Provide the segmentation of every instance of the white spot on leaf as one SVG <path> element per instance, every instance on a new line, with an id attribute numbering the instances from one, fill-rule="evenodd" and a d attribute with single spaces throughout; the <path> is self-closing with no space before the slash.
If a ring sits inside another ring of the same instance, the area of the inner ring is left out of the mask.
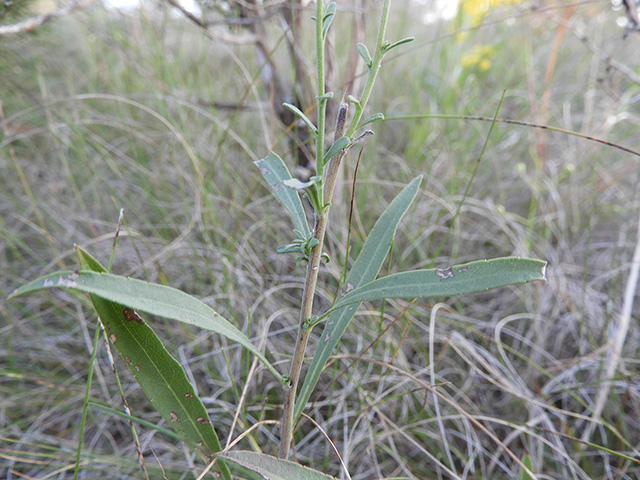
<path id="1" fill-rule="evenodd" d="M 439 268 L 435 269 L 435 274 L 442 279 L 454 278 L 454 275 L 452 267 L 448 267 L 446 268 Z"/>
<path id="2" fill-rule="evenodd" d="M 61 276 L 55 281 L 46 278 L 43 282 L 43 287 L 55 287 L 72 288 L 77 287 L 78 283 L 77 280 L 79 276 L 77 273 L 72 273 L 66 276 Z"/>

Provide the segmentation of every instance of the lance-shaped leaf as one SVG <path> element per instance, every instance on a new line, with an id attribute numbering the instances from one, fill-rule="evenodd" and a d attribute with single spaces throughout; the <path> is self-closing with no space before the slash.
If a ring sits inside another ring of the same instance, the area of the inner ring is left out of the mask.
<path id="1" fill-rule="evenodd" d="M 322 161 L 323 165 L 327 163 L 334 156 L 340 151 L 347 147 L 351 141 L 350 137 L 345 136 L 341 136 L 337 141 L 333 143 L 329 149 L 325 154 Z"/>
<path id="2" fill-rule="evenodd" d="M 317 133 L 317 129 L 310 119 L 298 108 L 294 105 L 287 103 L 282 103 L 283 107 L 290 111 L 300 118 L 307 126 L 311 132 L 315 135 Z"/>
<path id="3" fill-rule="evenodd" d="M 387 42 L 383 45 L 383 54 L 387 53 L 392 49 L 404 44 L 411 43 L 414 39 L 414 37 L 409 37 L 402 39 L 391 44 Z"/>
<path id="4" fill-rule="evenodd" d="M 370 116 L 366 119 L 360 122 L 356 128 L 356 130 L 358 130 L 363 127 L 371 123 L 378 121 L 384 120 L 385 118 L 383 114 L 381 113 L 377 113 Z"/>
<path id="5" fill-rule="evenodd" d="M 356 47 L 359 54 L 362 58 L 369 69 L 371 68 L 373 60 L 371 56 L 367 47 L 362 43 L 358 43 Z"/>
<path id="6" fill-rule="evenodd" d="M 333 309 L 338 309 L 347 305 L 358 304 L 362 302 L 390 298 L 427 298 L 457 295 L 483 291 L 507 285 L 524 283 L 539 280 L 546 280 L 546 262 L 540 260 L 515 257 L 505 257 L 496 259 L 476 261 L 445 268 L 428 269 L 404 272 L 387 276 L 370 282 L 347 293 L 335 303 Z"/>
<path id="7" fill-rule="evenodd" d="M 294 190 L 283 185 L 283 181 L 290 181 L 292 177 L 282 159 L 276 154 L 272 152 L 266 157 L 258 161 L 254 162 L 265 180 L 270 186 L 279 202 L 285 207 L 293 223 L 294 228 L 302 232 L 305 238 L 310 237 L 310 231 L 303 206 L 298 193 Z"/>
<path id="8" fill-rule="evenodd" d="M 244 346 L 263 362 L 266 367 L 282 382 L 282 377 L 258 349 L 250 342 L 248 338 L 227 320 L 203 302 L 177 289 L 140 280 L 103 273 L 82 270 L 78 272 L 62 271 L 41 277 L 15 290 L 9 298 L 47 288 L 67 288 L 95 295 L 107 300 L 121 304 L 130 309 L 137 310 L 192 325 L 218 333 Z"/>
<path id="9" fill-rule="evenodd" d="M 219 440 L 206 409 L 188 379 L 184 370 L 165 348 L 153 331 L 134 310 L 92 294 L 90 298 L 112 346 L 116 349 L 154 407 L 185 442 L 208 456 L 221 450 Z M 105 268 L 87 252 L 76 246 L 76 250 L 81 267 L 99 273 L 106 272 Z M 231 480 L 231 475 L 226 465 L 220 465 L 221 472 L 225 479 Z"/>
<path id="10" fill-rule="evenodd" d="M 336 2 L 330 2 L 326 7 L 324 12 L 323 23 L 323 38 L 325 38 L 328 30 L 335 16 L 336 10 Z"/>
<path id="11" fill-rule="evenodd" d="M 348 291 L 372 281 L 376 278 L 389 251 L 399 223 L 413 201 L 418 191 L 423 176 L 419 176 L 406 186 L 389 205 L 380 217 L 371 231 L 361 251 L 348 274 L 343 290 Z M 323 368 L 343 334 L 357 309 L 357 305 L 351 305 L 333 310 L 326 320 L 325 325 L 313 358 L 308 369 L 302 386 L 298 394 L 295 411 L 295 419 L 299 418 L 317 383 Z"/>
<path id="12" fill-rule="evenodd" d="M 219 454 L 219 457 L 237 464 L 262 475 L 265 479 L 272 480 L 335 480 L 337 479 L 324 473 L 296 463 L 267 455 L 249 451 L 233 451 Z"/>

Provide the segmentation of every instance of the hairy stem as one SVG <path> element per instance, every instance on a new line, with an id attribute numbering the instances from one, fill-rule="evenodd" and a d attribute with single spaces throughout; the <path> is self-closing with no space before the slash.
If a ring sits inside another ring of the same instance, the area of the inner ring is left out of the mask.
<path id="1" fill-rule="evenodd" d="M 316 52 L 317 74 L 317 97 L 318 101 L 317 112 L 317 131 L 315 140 L 316 150 L 316 164 L 317 175 L 323 177 L 323 169 L 322 160 L 324 153 L 325 120 L 327 99 L 325 95 L 324 51 L 325 45 L 323 31 L 324 1 L 317 0 L 316 17 Z"/>
<path id="2" fill-rule="evenodd" d="M 328 162 L 326 175 L 323 166 L 326 105 L 324 74 L 324 38 L 323 31 L 324 1 L 318 0 L 316 12 L 316 49 L 318 84 L 318 119 L 316 139 L 317 174 L 323 178 L 322 200 L 323 204 L 315 214 L 314 237 L 318 242 L 312 249 L 308 263 L 299 321 L 299 328 L 283 405 L 282 430 L 278 457 L 284 459 L 288 458 L 293 435 L 294 412 L 297 389 L 309 335 L 312 329 L 310 322 L 313 312 L 313 303 L 323 248 L 331 201 L 340 164 L 347 150 L 340 151 Z M 391 0 L 384 0 L 376 49 L 366 84 L 361 97 L 360 103 L 364 109 L 372 91 L 385 52 L 384 45 L 384 38 L 388 21 Z M 344 135 L 348 104 L 341 104 L 337 117 L 334 142 Z M 347 135 L 352 138 L 360 119 L 360 114 L 357 113 L 350 126 Z"/>
<path id="3" fill-rule="evenodd" d="M 384 48 L 384 39 L 386 32 L 389 16 L 391 0 L 384 0 L 382 9 L 377 42 L 374 56 L 363 92 L 359 101 L 362 109 L 356 112 L 349 128 L 347 132 L 347 136 L 352 137 L 358 125 L 372 91 L 374 85 L 385 53 Z"/>
<path id="4" fill-rule="evenodd" d="M 313 302 L 320 263 L 322 258 L 323 245 L 329 212 L 329 206 L 340 162 L 344 155 L 344 150 L 336 155 L 330 162 L 327 171 L 323 201 L 326 206 L 321 215 L 316 217 L 314 229 L 314 236 L 319 242 L 312 250 L 308 265 L 305 286 L 303 293 L 298 334 L 289 376 L 289 384 L 285 396 L 282 424 L 283 431 L 279 448 L 279 458 L 288 458 L 289 451 L 292 438 L 296 393 L 309 335 L 312 329 L 308 322 L 312 318 L 313 308 Z M 341 103 L 338 113 L 334 141 L 340 138 L 344 132 L 348 104 Z"/>
<path id="5" fill-rule="evenodd" d="M 320 211 L 315 213 L 314 237 L 318 240 L 318 244 L 312 249 L 308 264 L 300 314 L 298 334 L 290 371 L 288 388 L 286 389 L 283 407 L 282 431 L 279 449 L 279 457 L 287 460 L 293 435 L 293 421 L 296 393 L 305 351 L 311 329 L 306 321 L 311 318 L 316 285 L 321 258 L 328 215 L 328 210 L 322 206 Z M 317 131 L 315 140 L 316 148 L 317 172 L 322 178 L 326 107 L 324 69 L 324 40 L 323 31 L 324 1 L 318 0 L 316 4 L 316 45 L 318 106 L 317 111 Z"/>

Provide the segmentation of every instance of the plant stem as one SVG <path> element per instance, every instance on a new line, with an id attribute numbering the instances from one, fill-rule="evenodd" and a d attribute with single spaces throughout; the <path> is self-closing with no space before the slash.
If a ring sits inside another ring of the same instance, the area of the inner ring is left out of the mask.
<path id="1" fill-rule="evenodd" d="M 287 459 L 293 434 L 293 418 L 297 388 L 307 343 L 311 329 L 307 324 L 307 320 L 311 318 L 314 297 L 326 225 L 327 215 L 324 214 L 316 218 L 314 234 L 319 243 L 312 250 L 307 268 L 307 272 L 302 300 L 298 334 L 289 376 L 289 385 L 285 393 L 285 398 L 283 406 L 282 433 L 279 449 L 279 458 Z"/>
<path id="2" fill-rule="evenodd" d="M 312 318 L 313 304 L 331 201 L 340 163 L 347 150 L 343 150 L 334 156 L 328 164 L 327 173 L 323 175 L 324 138 L 325 130 L 326 102 L 324 76 L 324 37 L 323 33 L 324 1 L 318 0 L 316 12 L 316 48 L 318 83 L 318 121 L 316 139 L 316 150 L 317 172 L 323 179 L 322 206 L 320 212 L 315 212 L 314 238 L 319 242 L 312 249 L 308 263 L 299 321 L 299 328 L 289 376 L 289 382 L 283 405 L 282 430 L 278 457 L 287 460 L 293 436 L 295 400 L 302 366 L 309 336 L 312 329 L 308 322 Z M 391 0 L 384 0 L 376 49 L 368 77 L 360 102 L 363 110 L 371 93 L 384 55 L 384 38 L 388 21 Z M 335 143 L 344 133 L 347 105 L 341 104 L 339 109 L 334 137 Z M 351 137 L 355 131 L 361 117 L 361 113 L 354 116 L 347 135 Z"/>
<path id="3" fill-rule="evenodd" d="M 299 320 L 299 329 L 289 375 L 289 382 L 283 405 L 282 430 L 278 457 L 287 460 L 293 435 L 293 421 L 296 393 L 305 351 L 311 329 L 307 324 L 307 320 L 311 318 L 316 285 L 321 258 L 328 215 L 328 208 L 321 207 L 321 211 L 315 213 L 314 238 L 318 240 L 318 244 L 312 249 L 308 264 Z M 326 107 L 324 69 L 324 37 L 323 33 L 324 1 L 318 0 L 316 4 L 316 45 L 318 106 L 317 111 L 317 131 L 315 140 L 316 148 L 317 174 L 322 177 L 322 161 L 324 154 L 324 142 Z"/>
<path id="4" fill-rule="evenodd" d="M 346 135 L 352 138 L 358 125 L 372 91 L 374 85 L 385 53 L 384 49 L 385 37 L 389 16 L 391 0 L 384 0 L 382 8 L 381 16 L 375 53 L 369 72 L 367 80 L 360 99 L 361 110 L 357 110 Z"/>
<path id="5" fill-rule="evenodd" d="M 303 295 L 298 334 L 290 371 L 288 388 L 285 395 L 281 442 L 279 448 L 279 457 L 287 459 L 292 438 L 296 393 L 308 338 L 312 328 L 306 323 L 312 316 L 312 309 L 320 263 L 322 258 L 323 245 L 330 206 L 330 201 L 335 184 L 340 162 L 346 152 L 344 150 L 336 155 L 330 162 L 328 166 L 323 201 L 325 206 L 321 215 L 316 217 L 314 228 L 314 237 L 320 242 L 312 249 L 307 268 L 307 273 Z M 348 103 L 342 103 L 339 109 L 334 137 L 334 141 L 340 138 L 344 132 Z"/>
<path id="6" fill-rule="evenodd" d="M 317 97 L 318 101 L 317 112 L 317 130 L 315 142 L 316 146 L 316 163 L 317 175 L 323 178 L 323 168 L 322 161 L 324 154 L 324 146 L 325 124 L 327 98 L 325 96 L 324 52 L 325 45 L 323 32 L 324 22 L 324 0 L 317 0 L 316 5 L 316 41 L 317 85 Z"/>

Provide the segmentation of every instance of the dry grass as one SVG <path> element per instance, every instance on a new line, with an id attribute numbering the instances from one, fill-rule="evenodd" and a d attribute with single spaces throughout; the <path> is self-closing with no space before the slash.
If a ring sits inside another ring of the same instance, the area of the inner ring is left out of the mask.
<path id="1" fill-rule="evenodd" d="M 612 381 L 605 379 L 613 338 L 620 330 L 627 283 L 638 238 L 640 157 L 572 135 L 498 123 L 466 197 L 465 191 L 491 124 L 486 122 L 437 118 L 379 123 L 362 156 L 355 197 L 352 243 L 355 252 L 385 205 L 414 176 L 425 173 L 423 188 L 395 240 L 392 271 L 514 254 L 550 260 L 547 284 L 520 286 L 460 298 L 367 305 L 357 314 L 306 412 L 330 436 L 354 480 L 398 476 L 417 478 L 515 478 L 527 452 L 539 478 L 636 478 L 640 424 L 639 333 L 636 307 Z M 248 99 L 253 109 L 237 113 L 203 107 L 196 100 L 235 101 L 248 85 L 240 66 L 254 76 L 257 66 L 250 48 L 225 49 L 202 38 L 191 26 L 166 14 L 127 15 L 95 11 L 58 22 L 35 36 L 3 38 L 0 74 L 3 137 L 0 144 L 0 293 L 5 297 L 23 282 L 61 267 L 76 268 L 72 245 L 77 242 L 106 264 L 119 208 L 124 208 L 126 224 L 115 255 L 114 272 L 173 285 L 205 300 L 264 347 L 284 372 L 293 343 L 304 269 L 274 250 L 288 240 L 290 227 L 250 162 L 265 155 L 283 130 L 267 109 L 268 94 L 257 85 Z M 598 57 L 600 50 L 633 71 L 638 68 L 634 34 L 623 41 L 607 2 L 593 2 L 576 9 L 557 51 L 559 60 L 549 68 L 563 8 L 518 16 L 513 8 L 494 11 L 494 22 L 460 40 L 448 35 L 450 27 L 416 25 L 415 6 L 397 6 L 391 39 L 411 33 L 416 44 L 385 64 L 372 109 L 388 115 L 441 114 L 493 116 L 504 88 L 507 94 L 499 117 L 549 124 L 637 149 L 639 84 Z M 7 478 L 71 478 L 90 353 L 96 319 L 85 298 L 54 292 L 1 303 L 0 471 Z M 152 324 L 192 377 L 224 443 L 241 392 L 250 383 L 235 436 L 261 419 L 279 419 L 282 391 L 239 348 L 209 334 L 151 318 Z M 86 428 L 82 478 L 141 478 L 127 421 L 92 406 Z M 189 478 L 203 466 L 174 440 L 147 426 L 137 426 L 151 478 Z M 305 419 L 296 435 L 297 459 L 333 475 L 341 475 L 340 462 L 315 424 Z M 347 204 L 336 207 L 327 245 L 334 261 L 327 265 L 317 308 L 330 303 L 345 253 Z M 91 400 L 121 410 L 121 403 L 102 343 Z M 123 368 L 121 376 L 133 415 L 166 427 Z M 461 58 L 471 45 L 487 42 L 498 52 L 488 72 L 462 68 Z M 264 427 L 240 445 L 275 453 L 278 431 Z M 348 199 L 355 158 L 352 154 L 342 197 Z M 600 418 L 591 416 L 603 388 L 607 397 Z M 283 142 L 274 147 L 284 156 L 288 147 Z"/>

